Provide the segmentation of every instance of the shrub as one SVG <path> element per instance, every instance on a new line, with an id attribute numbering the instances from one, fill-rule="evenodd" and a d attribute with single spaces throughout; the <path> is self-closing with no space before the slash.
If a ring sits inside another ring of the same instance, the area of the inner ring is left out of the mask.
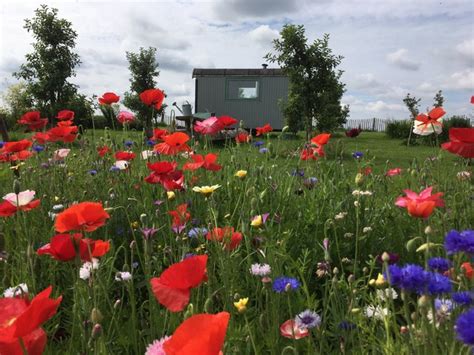
<path id="1" fill-rule="evenodd" d="M 408 137 L 413 125 L 413 121 L 409 120 L 399 120 L 395 121 L 390 121 L 386 126 L 385 132 L 388 136 L 389 137 L 393 139 L 405 139 Z"/>

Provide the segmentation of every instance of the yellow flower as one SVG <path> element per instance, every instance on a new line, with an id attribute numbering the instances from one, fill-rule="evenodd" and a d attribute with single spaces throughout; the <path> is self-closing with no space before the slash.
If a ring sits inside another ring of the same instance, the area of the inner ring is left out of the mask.
<path id="1" fill-rule="evenodd" d="M 137 229 L 140 225 L 141 224 L 137 221 L 135 221 L 131 223 L 131 226 L 133 229 Z"/>
<path id="2" fill-rule="evenodd" d="M 236 172 L 234 176 L 240 178 L 240 179 L 244 179 L 246 177 L 247 173 L 247 171 L 245 170 L 240 170 Z"/>
<path id="3" fill-rule="evenodd" d="M 262 215 L 259 215 L 255 217 L 251 222 L 251 226 L 254 227 L 259 227 L 263 224 L 263 220 Z"/>
<path id="4" fill-rule="evenodd" d="M 167 191 L 167 196 L 168 200 L 173 200 L 176 196 L 174 192 L 172 191 Z"/>
<path id="5" fill-rule="evenodd" d="M 234 306 L 236 307 L 238 312 L 241 313 L 245 312 L 247 307 L 246 306 L 248 302 L 249 299 L 247 298 L 240 298 L 238 302 L 234 302 Z"/>
<path id="6" fill-rule="evenodd" d="M 221 185 L 214 185 L 210 186 L 194 187 L 193 186 L 193 191 L 196 192 L 203 194 L 205 197 L 209 197 L 215 190 L 221 187 Z"/>

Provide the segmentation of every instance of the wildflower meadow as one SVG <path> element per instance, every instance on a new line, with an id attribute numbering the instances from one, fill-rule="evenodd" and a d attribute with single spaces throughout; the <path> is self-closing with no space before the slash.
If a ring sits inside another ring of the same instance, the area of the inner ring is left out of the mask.
<path id="1" fill-rule="evenodd" d="M 474 264 L 474 193 L 471 161 L 474 155 L 474 129 L 451 129 L 450 141 L 439 147 L 402 147 L 383 137 L 391 160 L 382 161 L 367 147 L 375 132 L 317 133 L 307 142 L 265 125 L 252 134 L 238 127 L 240 122 L 229 116 L 212 117 L 197 124 L 191 134 L 159 126 L 150 137 L 129 128 L 133 113 L 115 113 L 116 130 L 78 130 L 73 111 L 58 112 L 52 126 L 34 110 L 18 119 L 29 133 L 11 132 L 12 139 L 0 143 L 0 217 L 1 287 L 0 310 L 0 354 L 300 354 L 365 353 L 404 354 L 470 354 L 474 345 Z M 415 120 L 415 130 L 420 134 L 441 129 L 442 107 Z M 143 104 L 160 108 L 165 97 L 158 88 L 140 94 Z M 98 99 L 105 109 L 121 98 L 108 92 Z M 217 142 L 211 138 L 231 128 L 235 134 Z M 415 157 L 409 156 L 408 150 L 415 149 Z"/>

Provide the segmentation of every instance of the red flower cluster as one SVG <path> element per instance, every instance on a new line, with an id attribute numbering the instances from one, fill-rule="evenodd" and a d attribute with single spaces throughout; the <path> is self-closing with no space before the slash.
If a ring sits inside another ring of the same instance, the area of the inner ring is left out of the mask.
<path id="1" fill-rule="evenodd" d="M 164 92 L 159 89 L 150 89 L 143 91 L 139 96 L 141 101 L 147 106 L 153 106 L 156 110 L 160 109 L 164 100 L 165 96 Z"/>
<path id="2" fill-rule="evenodd" d="M 190 290 L 198 286 L 207 279 L 206 275 L 207 255 L 199 255 L 190 257 L 172 265 L 168 268 L 157 278 L 152 278 L 150 281 L 153 293 L 159 303 L 166 307 L 169 311 L 174 312 L 182 311 L 189 302 L 190 296 Z"/>
<path id="3" fill-rule="evenodd" d="M 323 133 L 316 136 L 311 139 L 311 144 L 315 145 L 315 147 L 309 146 L 305 147 L 302 151 L 300 155 L 300 160 L 310 160 L 308 159 L 316 160 L 320 157 L 325 157 L 324 147 L 329 141 L 331 134 Z"/>
<path id="4" fill-rule="evenodd" d="M 34 131 L 41 129 L 47 125 L 48 119 L 46 118 L 41 118 L 40 113 L 39 111 L 32 111 L 25 113 L 18 121 L 17 120 L 18 124 L 29 126 L 28 127 L 29 130 Z"/>
<path id="5" fill-rule="evenodd" d="M 37 250 L 37 255 L 50 255 L 55 259 L 61 261 L 69 261 L 74 260 L 78 255 L 82 261 L 90 261 L 93 257 L 95 258 L 103 256 L 110 250 L 110 241 L 94 240 L 87 238 L 83 238 L 81 234 L 76 233 L 72 235 L 66 234 L 58 234 L 51 238 L 50 242 Z"/>
<path id="6" fill-rule="evenodd" d="M 207 240 L 220 242 L 224 244 L 225 248 L 228 250 L 233 250 L 237 248 L 240 244 L 243 236 L 240 232 L 235 232 L 233 227 L 227 227 L 229 226 L 221 228 L 219 227 L 214 228 L 213 230 L 208 232 L 206 236 Z"/>
<path id="7" fill-rule="evenodd" d="M 169 211 L 168 214 L 172 217 L 173 221 L 172 223 L 172 227 L 176 227 L 184 225 L 190 220 L 191 216 L 191 215 L 187 210 L 187 203 L 177 206 L 176 210 Z"/>
<path id="8" fill-rule="evenodd" d="M 211 171 L 218 171 L 222 169 L 222 166 L 216 163 L 218 156 L 212 153 L 210 153 L 204 156 L 197 154 L 193 154 L 191 157 L 194 162 L 188 162 L 183 165 L 183 170 L 189 170 L 193 171 L 198 169 L 202 167 L 203 169 Z"/>
<path id="9" fill-rule="evenodd" d="M 33 154 L 29 149 L 32 145 L 31 141 L 25 139 L 17 141 L 6 142 L 0 150 L 0 162 L 20 161 L 25 160 L 32 156 Z"/>
<path id="10" fill-rule="evenodd" d="M 256 136 L 259 136 L 265 134 L 270 133 L 273 129 L 270 124 L 266 124 L 262 127 L 256 127 Z"/>
<path id="11" fill-rule="evenodd" d="M 251 137 L 248 133 L 244 132 L 240 132 L 242 133 L 238 133 L 235 138 L 236 142 L 236 143 L 240 144 L 245 143 L 249 143 L 251 139 Z"/>
<path id="12" fill-rule="evenodd" d="M 132 152 L 120 151 L 115 153 L 115 159 L 117 160 L 121 160 L 130 161 L 136 158 L 136 154 Z"/>
<path id="13" fill-rule="evenodd" d="M 163 142 L 155 145 L 154 150 L 160 154 L 169 155 L 175 155 L 180 152 L 187 151 L 191 151 L 191 149 L 186 143 L 189 141 L 190 137 L 186 134 L 182 132 L 176 132 L 169 135 L 163 135 L 162 138 Z"/>
<path id="14" fill-rule="evenodd" d="M 148 168 L 152 171 L 150 175 L 145 178 L 145 181 L 152 184 L 161 184 L 167 191 L 176 190 L 182 190 L 184 187 L 184 173 L 180 170 L 176 170 L 177 164 L 176 162 L 161 161 L 151 164 L 152 163 L 147 163 Z"/>
<path id="15" fill-rule="evenodd" d="M 43 353 L 47 341 L 47 337 L 41 325 L 52 317 L 56 313 L 60 303 L 61 303 L 62 297 L 55 299 L 50 298 L 53 287 L 49 286 L 30 301 L 28 297 L 4 298 L 0 298 L 0 354 L 19 355 L 24 354 L 20 340 L 20 338 L 28 354 L 35 355 L 39 355 Z"/>

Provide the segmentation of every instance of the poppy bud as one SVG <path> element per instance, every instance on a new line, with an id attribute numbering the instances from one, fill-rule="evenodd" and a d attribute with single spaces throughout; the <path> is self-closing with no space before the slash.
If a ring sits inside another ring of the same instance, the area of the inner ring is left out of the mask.
<path id="1" fill-rule="evenodd" d="M 356 185 L 361 185 L 364 181 L 364 175 L 362 173 L 358 173 L 355 178 L 355 181 Z"/>
<path id="2" fill-rule="evenodd" d="M 289 130 L 289 126 L 288 125 L 283 127 L 281 132 L 284 133 L 285 133 Z"/>
<path id="3" fill-rule="evenodd" d="M 21 186 L 20 188 L 20 183 L 18 179 L 15 179 L 13 185 L 13 187 L 14 193 L 18 195 L 20 192 Z"/>
<path id="4" fill-rule="evenodd" d="M 93 339 L 97 339 L 102 333 L 102 326 L 98 323 L 96 324 L 95 324 L 92 330 L 92 337 Z"/>
<path id="5" fill-rule="evenodd" d="M 338 268 L 336 267 L 334 267 L 333 272 L 334 275 L 337 275 L 339 272 Z"/>
<path id="6" fill-rule="evenodd" d="M 362 270 L 364 274 L 367 274 L 369 272 L 369 268 L 368 267 L 364 267 Z"/>
<path id="7" fill-rule="evenodd" d="M 410 318 L 411 316 L 412 321 L 415 322 L 417 321 L 418 317 L 417 313 L 416 312 L 412 312 Z"/>
<path id="8" fill-rule="evenodd" d="M 400 333 L 402 334 L 406 334 L 410 331 L 409 330 L 406 326 L 401 326 L 400 329 Z"/>
<path id="9" fill-rule="evenodd" d="M 103 320 L 103 316 L 99 309 L 95 308 L 93 308 L 91 312 L 90 318 L 93 323 L 95 324 L 99 323 Z"/>
<path id="10" fill-rule="evenodd" d="M 347 279 L 348 283 L 353 283 L 355 281 L 355 277 L 354 274 L 350 274 Z"/>
<path id="11" fill-rule="evenodd" d="M 133 240 L 133 242 L 132 240 L 129 246 L 131 250 L 132 249 L 134 248 L 136 244 L 135 240 Z"/>
<path id="12" fill-rule="evenodd" d="M 187 307 L 186 312 L 184 314 L 184 318 L 186 319 L 190 317 L 194 314 L 194 308 L 192 303 L 189 303 Z"/>
<path id="13" fill-rule="evenodd" d="M 381 260 L 384 262 L 389 262 L 390 260 L 390 255 L 386 252 L 384 252 L 381 257 Z"/>
<path id="14" fill-rule="evenodd" d="M 429 226 L 427 226 L 424 231 L 425 234 L 428 235 L 433 233 L 431 232 L 433 232 L 431 227 Z"/>
<path id="15" fill-rule="evenodd" d="M 142 224 L 143 225 L 145 224 L 147 216 L 145 213 L 142 213 L 140 216 L 140 221 Z"/>
<path id="16" fill-rule="evenodd" d="M 113 307 L 116 309 L 120 306 L 121 302 L 120 298 L 119 300 L 118 298 L 115 302 Z"/>
<path id="17" fill-rule="evenodd" d="M 418 302 L 417 303 L 420 308 L 425 308 L 429 306 L 431 302 L 429 296 L 425 295 L 422 295 L 418 300 Z"/>
<path id="18" fill-rule="evenodd" d="M 204 305 L 204 309 L 205 313 L 212 313 L 212 300 L 213 299 L 209 298 L 207 299 L 206 300 L 206 301 Z"/>

